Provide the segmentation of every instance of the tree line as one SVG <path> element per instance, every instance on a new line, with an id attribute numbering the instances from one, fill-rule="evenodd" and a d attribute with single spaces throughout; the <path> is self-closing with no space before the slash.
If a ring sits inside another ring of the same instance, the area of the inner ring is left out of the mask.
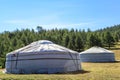
<path id="1" fill-rule="evenodd" d="M 29 44 L 35 41 L 42 40 L 49 40 L 55 43 L 66 47 L 76 51 L 80 52 L 84 50 L 93 46 L 107 47 L 109 48 L 114 45 L 114 43 L 119 41 L 120 37 L 120 25 L 116 25 L 114 26 L 113 26 L 98 30 L 94 31 L 91 31 L 89 28 L 86 32 L 83 28 L 83 30 L 71 29 L 72 30 L 64 29 L 60 29 L 54 28 L 56 29 L 47 30 L 41 27 L 42 26 L 37 26 L 37 31 L 33 30 L 35 29 L 29 30 L 31 29 L 16 30 L 12 32 L 6 31 L 5 31 L 2 33 L 0 33 L 0 66 L 5 67 L 5 60 L 6 54 L 10 52 L 20 48 Z"/>

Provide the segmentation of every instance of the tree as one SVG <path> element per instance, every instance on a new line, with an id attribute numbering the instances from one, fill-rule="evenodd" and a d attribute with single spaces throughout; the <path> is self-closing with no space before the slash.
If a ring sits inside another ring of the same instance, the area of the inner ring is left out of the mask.
<path id="1" fill-rule="evenodd" d="M 68 46 L 69 40 L 70 40 L 68 35 L 66 35 L 63 40 L 63 44 L 66 48 Z"/>
<path id="2" fill-rule="evenodd" d="M 83 50 L 84 46 L 82 39 L 79 35 L 77 35 L 75 41 L 75 45 L 76 51 L 80 52 L 81 51 Z"/>
<path id="3" fill-rule="evenodd" d="M 87 32 L 91 32 L 90 27 L 89 29 L 88 27 Z"/>
<path id="4" fill-rule="evenodd" d="M 75 33 L 71 33 L 70 36 L 70 40 L 68 46 L 69 44 L 69 48 L 75 50 L 75 40 L 76 36 Z"/>
<path id="5" fill-rule="evenodd" d="M 74 31 L 73 27 L 70 31 L 70 32 L 74 32 Z"/>
<path id="6" fill-rule="evenodd" d="M 40 34 L 43 30 L 42 26 L 37 26 L 37 29 Z"/>
<path id="7" fill-rule="evenodd" d="M 1 65 L 3 69 L 5 66 L 5 58 L 0 58 L 0 67 Z"/>
<path id="8" fill-rule="evenodd" d="M 68 44 L 68 48 L 73 49 L 74 49 L 74 46 L 71 39 Z"/>
<path id="9" fill-rule="evenodd" d="M 115 32 L 113 35 L 114 41 L 117 42 L 119 41 L 119 32 Z"/>
<path id="10" fill-rule="evenodd" d="M 113 45 L 114 41 L 114 40 L 110 32 L 107 31 L 105 34 L 105 42 L 106 44 L 109 48 Z"/>
<path id="11" fill-rule="evenodd" d="M 90 34 L 87 39 L 87 43 L 88 47 L 98 46 L 102 46 L 101 40 L 97 37 L 98 36 L 94 34 Z"/>

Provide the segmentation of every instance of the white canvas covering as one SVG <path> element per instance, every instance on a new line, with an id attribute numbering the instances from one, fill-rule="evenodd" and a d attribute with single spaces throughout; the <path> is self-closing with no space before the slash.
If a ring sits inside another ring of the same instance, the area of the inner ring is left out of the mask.
<path id="1" fill-rule="evenodd" d="M 44 40 L 39 40 L 41 41 L 37 41 L 32 43 L 31 44 L 19 49 L 7 54 L 6 57 L 6 73 L 18 73 L 16 74 L 23 73 L 27 74 L 32 73 L 61 73 L 65 72 L 81 70 L 80 62 L 80 58 L 78 52 L 68 49 L 59 45 L 55 44 L 50 41 Z"/>
<path id="2" fill-rule="evenodd" d="M 100 47 L 93 47 L 89 49 L 80 53 L 80 56 L 81 62 L 111 62 L 115 61 L 114 54 L 114 53 L 110 51 Z"/>

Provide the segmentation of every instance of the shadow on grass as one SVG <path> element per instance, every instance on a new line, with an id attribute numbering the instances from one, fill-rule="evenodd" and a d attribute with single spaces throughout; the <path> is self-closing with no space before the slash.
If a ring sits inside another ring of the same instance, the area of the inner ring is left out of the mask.
<path id="1" fill-rule="evenodd" d="M 74 71 L 61 73 L 57 72 L 59 73 L 51 73 L 51 74 L 58 75 L 64 75 L 68 74 L 66 75 L 73 74 L 81 74 L 90 73 L 90 71 L 80 70 L 76 71 Z M 49 74 L 50 75 L 50 73 L 41 73 L 44 74 Z M 40 74 L 40 73 L 39 72 L 39 74 Z"/>
<path id="2" fill-rule="evenodd" d="M 81 62 L 84 63 L 120 63 L 120 60 L 115 60 L 117 61 L 113 61 L 107 62 L 109 61 L 105 62 Z"/>
<path id="3" fill-rule="evenodd" d="M 90 73 L 90 71 L 80 70 L 78 71 L 76 71 L 64 73 L 62 74 L 81 74 Z"/>
<path id="4" fill-rule="evenodd" d="M 81 74 L 90 73 L 90 71 L 80 70 L 76 71 L 66 72 L 61 73 L 57 72 L 59 73 L 36 73 L 24 74 L 13 74 L 16 75 L 32 75 L 30 74 L 39 75 L 43 75 L 41 74 L 46 75 L 64 75 L 77 74 Z"/>
<path id="5" fill-rule="evenodd" d="M 120 63 L 120 60 L 116 60 L 118 61 L 115 61 L 115 63 Z"/>

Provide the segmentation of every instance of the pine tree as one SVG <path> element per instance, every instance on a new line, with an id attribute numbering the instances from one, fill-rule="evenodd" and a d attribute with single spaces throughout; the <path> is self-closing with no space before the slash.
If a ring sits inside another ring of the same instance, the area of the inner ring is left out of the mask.
<path id="1" fill-rule="evenodd" d="M 74 49 L 74 46 L 71 39 L 68 44 L 68 48 L 73 49 Z"/>
<path id="2" fill-rule="evenodd" d="M 68 35 L 66 35 L 63 39 L 63 46 L 67 47 L 69 42 L 69 40 L 70 40 Z"/>
<path id="3" fill-rule="evenodd" d="M 77 34 L 75 41 L 75 45 L 76 51 L 80 52 L 81 51 L 83 50 L 84 46 L 83 42 L 80 36 L 78 35 Z"/>
<path id="4" fill-rule="evenodd" d="M 97 37 L 98 36 L 94 34 L 90 34 L 87 39 L 87 43 L 88 47 L 98 46 L 102 46 L 101 40 Z"/>
<path id="5" fill-rule="evenodd" d="M 42 26 L 37 26 L 37 28 L 35 29 L 37 29 L 40 34 L 43 30 Z"/>
<path id="6" fill-rule="evenodd" d="M 105 34 L 105 42 L 106 44 L 109 48 L 113 45 L 114 41 L 114 40 L 110 32 L 107 31 Z"/>

